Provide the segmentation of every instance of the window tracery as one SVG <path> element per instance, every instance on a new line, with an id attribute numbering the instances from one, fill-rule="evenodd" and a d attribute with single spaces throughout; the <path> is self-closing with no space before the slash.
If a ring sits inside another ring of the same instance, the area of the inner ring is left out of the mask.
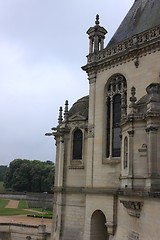
<path id="1" fill-rule="evenodd" d="M 127 85 L 126 80 L 123 75 L 117 74 L 116 73 L 109 81 L 109 82 L 108 86 L 106 90 L 106 99 L 107 111 L 107 115 L 106 120 L 107 118 L 106 137 L 106 156 L 107 158 L 116 157 L 120 157 L 121 141 L 120 132 L 120 128 L 119 124 L 121 120 L 122 119 L 126 116 L 126 112 L 127 104 L 126 106 L 127 90 Z"/>

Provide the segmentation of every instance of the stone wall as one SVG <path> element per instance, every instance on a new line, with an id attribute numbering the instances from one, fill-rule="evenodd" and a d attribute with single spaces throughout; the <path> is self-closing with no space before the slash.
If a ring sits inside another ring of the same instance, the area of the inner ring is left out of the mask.
<path id="1" fill-rule="evenodd" d="M 27 240 L 25 239 L 32 240 L 50 240 L 50 233 L 48 232 L 46 232 L 46 226 L 44 225 L 35 226 L 29 225 L 20 224 L 6 223 L 1 223 L 0 226 L 0 240 Z"/>
<path id="2" fill-rule="evenodd" d="M 28 203 L 29 207 L 36 208 L 40 208 L 42 207 L 48 209 L 52 209 L 53 207 L 53 194 L 43 193 L 28 193 L 24 194 L 0 194 L 0 199 L 11 199 L 22 200 L 26 200 Z"/>

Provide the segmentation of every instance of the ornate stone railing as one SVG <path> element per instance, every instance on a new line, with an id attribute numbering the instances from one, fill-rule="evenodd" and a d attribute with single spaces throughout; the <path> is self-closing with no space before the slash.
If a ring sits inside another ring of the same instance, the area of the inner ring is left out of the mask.
<path id="1" fill-rule="evenodd" d="M 129 38 L 126 40 L 112 46 L 113 47 L 108 47 L 102 50 L 97 53 L 93 53 L 88 55 L 87 57 L 88 61 L 88 64 L 96 61 L 103 60 L 103 59 L 111 57 L 115 55 L 120 54 L 130 49 L 135 49 L 139 47 L 147 42 L 149 42 L 159 37 L 160 37 L 160 25 L 157 26 L 151 29 L 133 36 L 134 37 Z"/>

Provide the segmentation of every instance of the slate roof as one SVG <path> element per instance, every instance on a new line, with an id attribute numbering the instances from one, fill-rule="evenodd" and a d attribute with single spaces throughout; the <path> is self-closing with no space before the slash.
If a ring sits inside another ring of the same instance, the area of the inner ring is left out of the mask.
<path id="1" fill-rule="evenodd" d="M 160 0 L 135 0 L 134 4 L 133 5 L 124 19 L 114 35 L 109 42 L 107 47 L 118 43 L 139 33 L 143 32 L 160 24 Z"/>
<path id="2" fill-rule="evenodd" d="M 77 114 L 83 116 L 81 117 L 86 117 L 84 118 L 88 119 L 88 115 L 89 103 L 89 96 L 84 96 L 86 97 L 83 97 L 75 102 L 69 111 L 69 117 L 70 117 Z"/>

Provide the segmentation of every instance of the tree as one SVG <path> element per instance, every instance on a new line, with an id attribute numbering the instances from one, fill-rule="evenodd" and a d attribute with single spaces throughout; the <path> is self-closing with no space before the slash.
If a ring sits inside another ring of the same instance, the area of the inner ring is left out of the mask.
<path id="1" fill-rule="evenodd" d="M 44 162 L 36 160 L 33 161 L 24 159 L 16 159 L 10 163 L 8 172 L 7 173 L 4 181 L 4 185 L 6 188 L 10 188 L 16 191 L 21 191 L 40 192 L 51 192 L 53 186 L 54 172 L 54 164 L 50 161 Z"/>
<path id="2" fill-rule="evenodd" d="M 8 167 L 4 165 L 0 165 L 0 181 L 4 181 L 4 178 L 8 169 Z"/>

